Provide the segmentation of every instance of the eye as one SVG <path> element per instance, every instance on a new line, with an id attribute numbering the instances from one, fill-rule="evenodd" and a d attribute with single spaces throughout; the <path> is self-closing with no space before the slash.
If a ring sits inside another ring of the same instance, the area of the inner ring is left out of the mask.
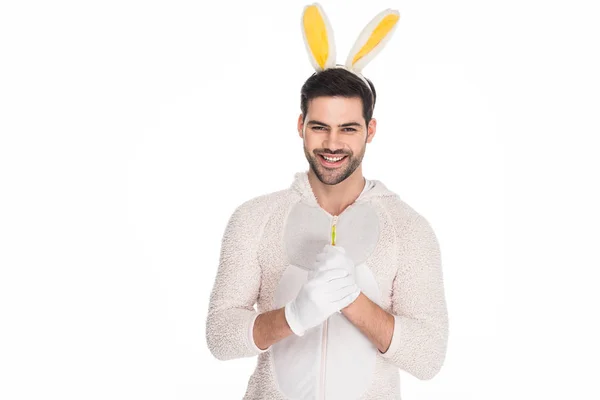
<path id="1" fill-rule="evenodd" d="M 356 132 L 356 129 L 348 127 L 349 128 L 344 128 L 344 131 L 347 132 Z"/>
<path id="2" fill-rule="evenodd" d="M 322 126 L 313 126 L 312 129 L 315 130 L 323 130 L 326 129 Z"/>

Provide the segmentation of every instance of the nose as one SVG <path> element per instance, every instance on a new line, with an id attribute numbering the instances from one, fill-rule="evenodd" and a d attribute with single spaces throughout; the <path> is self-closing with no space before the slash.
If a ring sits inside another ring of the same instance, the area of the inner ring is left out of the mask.
<path id="1" fill-rule="evenodd" d="M 323 148 L 331 150 L 331 151 L 342 150 L 344 149 L 344 143 L 340 141 L 340 134 L 334 129 L 328 133 L 324 139 L 322 144 Z"/>

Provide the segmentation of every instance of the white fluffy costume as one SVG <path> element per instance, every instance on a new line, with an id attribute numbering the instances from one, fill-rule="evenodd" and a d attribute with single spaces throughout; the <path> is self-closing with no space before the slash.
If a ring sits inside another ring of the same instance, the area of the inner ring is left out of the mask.
<path id="1" fill-rule="evenodd" d="M 333 216 L 320 207 L 309 183 L 307 172 L 297 172 L 289 188 L 253 198 L 238 206 L 229 220 L 223 238 L 216 280 L 211 294 L 206 327 L 207 342 L 212 355 L 221 360 L 258 356 L 256 369 L 250 377 L 244 400 L 288 400 L 292 399 L 361 400 L 401 399 L 399 368 L 420 379 L 429 379 L 436 375 L 444 362 L 448 338 L 448 319 L 438 241 L 428 221 L 378 180 L 368 180 L 361 195 L 339 215 Z M 323 323 L 306 331 L 302 336 L 291 335 L 261 351 L 253 340 L 254 322 L 259 313 L 282 308 L 294 298 L 308 278 L 317 254 L 331 241 L 332 226 L 335 226 L 335 244 L 343 247 L 356 266 L 355 280 L 362 293 L 395 317 L 391 344 L 385 353 L 381 353 L 373 343 L 341 313 L 334 313 Z M 398 19 L 397 11 L 387 10 L 376 17 L 362 33 L 345 67 L 351 70 L 364 55 L 371 56 L 389 35 Z M 316 35 L 329 44 L 323 48 L 332 49 L 329 25 L 320 5 L 306 6 L 303 16 L 303 30 L 310 54 L 315 54 L 310 45 L 310 26 L 323 27 L 328 35 Z M 335 67 L 329 56 L 314 57 L 316 70 Z M 376 44 L 370 41 L 378 30 L 380 36 Z M 352 72 L 360 74 L 360 66 Z"/>

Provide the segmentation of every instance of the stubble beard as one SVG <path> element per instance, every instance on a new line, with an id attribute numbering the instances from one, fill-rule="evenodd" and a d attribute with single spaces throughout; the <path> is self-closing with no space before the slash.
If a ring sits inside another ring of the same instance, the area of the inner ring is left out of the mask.
<path id="1" fill-rule="evenodd" d="M 351 153 L 343 153 L 348 156 L 343 165 L 337 168 L 331 169 L 324 167 L 317 158 L 319 156 L 315 154 L 310 154 L 306 147 L 304 145 L 304 152 L 311 169 L 317 177 L 323 184 L 330 185 L 335 185 L 343 181 L 353 174 L 356 169 L 361 165 L 366 149 L 366 142 L 360 153 L 356 157 Z"/>

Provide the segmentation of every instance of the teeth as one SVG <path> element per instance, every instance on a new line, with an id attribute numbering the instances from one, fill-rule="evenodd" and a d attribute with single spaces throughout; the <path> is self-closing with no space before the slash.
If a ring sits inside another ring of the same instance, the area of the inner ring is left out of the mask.
<path id="1" fill-rule="evenodd" d="M 327 161 L 332 162 L 336 162 L 344 158 L 344 156 L 336 158 L 332 158 L 325 156 L 323 156 Z"/>

